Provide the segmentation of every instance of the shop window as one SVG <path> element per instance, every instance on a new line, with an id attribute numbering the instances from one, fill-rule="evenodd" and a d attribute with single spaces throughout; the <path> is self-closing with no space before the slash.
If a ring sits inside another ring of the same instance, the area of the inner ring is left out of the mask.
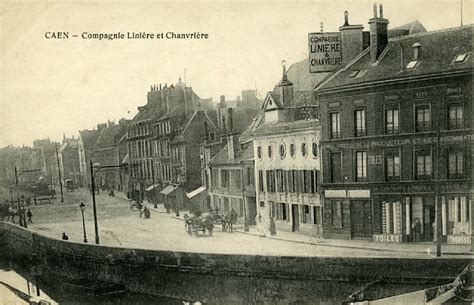
<path id="1" fill-rule="evenodd" d="M 334 113 L 330 113 L 330 138 L 333 139 L 338 139 L 341 137 L 340 128 L 340 113 L 338 112 L 332 112 Z"/>
<path id="2" fill-rule="evenodd" d="M 448 199 L 448 235 L 471 235 L 471 229 L 469 224 L 470 218 L 469 201 L 466 196 L 455 196 Z"/>
<path id="3" fill-rule="evenodd" d="M 337 228 L 341 228 L 343 227 L 343 223 L 342 218 L 343 218 L 342 213 L 342 201 L 340 200 L 332 200 L 330 201 L 331 205 L 332 223 L 333 227 Z"/>
<path id="4" fill-rule="evenodd" d="M 463 178 L 464 172 L 464 163 L 463 152 L 461 151 L 450 151 L 448 157 L 448 177 L 451 179 L 458 179 Z"/>
<path id="5" fill-rule="evenodd" d="M 463 108 L 461 104 L 451 104 L 453 105 L 449 105 L 448 112 L 448 127 L 450 130 L 463 128 Z"/>
<path id="6" fill-rule="evenodd" d="M 391 181 L 396 180 L 394 181 L 400 180 L 400 158 L 398 154 L 387 154 L 385 158 L 385 169 L 386 179 L 387 181 Z"/>
<path id="7" fill-rule="evenodd" d="M 416 172 L 415 178 L 418 180 L 426 180 L 431 179 L 432 171 L 432 161 L 431 152 L 429 151 L 418 151 L 415 155 L 416 169 L 415 174 Z"/>
<path id="8" fill-rule="evenodd" d="M 365 109 L 358 109 L 354 112 L 355 132 L 355 136 L 358 137 L 365 136 L 366 134 L 366 115 Z"/>
<path id="9" fill-rule="evenodd" d="M 431 126 L 430 109 L 429 105 L 421 105 L 416 107 L 415 108 L 416 119 L 415 117 L 416 124 L 416 132 L 422 132 L 429 131 L 431 130 Z"/>
<path id="10" fill-rule="evenodd" d="M 310 210 L 308 205 L 302 205 L 302 223 L 308 223 L 310 220 Z"/>
<path id="11" fill-rule="evenodd" d="M 368 180 L 367 179 L 367 152 L 356 152 L 356 180 L 359 182 Z"/>
<path id="12" fill-rule="evenodd" d="M 402 234 L 402 219 L 401 212 L 402 214 L 401 203 L 398 201 L 394 202 L 382 202 L 382 232 L 385 234 Z"/>

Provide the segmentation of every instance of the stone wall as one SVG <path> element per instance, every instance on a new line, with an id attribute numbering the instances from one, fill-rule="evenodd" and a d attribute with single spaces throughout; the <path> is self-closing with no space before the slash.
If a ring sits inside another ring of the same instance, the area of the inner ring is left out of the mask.
<path id="1" fill-rule="evenodd" d="M 53 239 L 37 234 L 13 224 L 0 222 L 0 254 L 27 268 L 33 252 L 37 253 L 43 267 L 43 276 L 52 276 L 71 280 L 84 279 L 95 279 L 108 282 L 124 284 L 130 291 L 143 292 L 164 296 L 178 296 L 184 299 L 193 299 L 193 292 L 203 292 L 201 285 L 205 286 L 211 282 L 217 284 L 237 282 L 236 288 L 249 292 L 249 282 L 260 283 L 264 290 L 273 287 L 278 291 L 282 281 L 292 282 L 303 287 L 324 291 L 324 286 L 317 286 L 318 282 L 340 283 L 340 285 L 369 282 L 383 277 L 384 281 L 395 283 L 445 283 L 451 281 L 469 263 L 469 259 L 459 258 L 450 259 L 444 258 L 434 259 L 368 258 L 315 257 L 294 257 L 235 255 L 194 253 L 123 248 L 78 243 Z M 192 281 L 192 292 L 181 288 L 187 281 Z M 208 289 L 210 299 L 214 293 L 212 289 Z M 199 285 L 200 279 L 206 280 Z"/>

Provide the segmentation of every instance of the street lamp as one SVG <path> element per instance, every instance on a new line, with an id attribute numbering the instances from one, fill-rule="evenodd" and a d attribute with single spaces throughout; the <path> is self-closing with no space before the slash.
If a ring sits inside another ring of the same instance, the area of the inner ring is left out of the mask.
<path id="1" fill-rule="evenodd" d="M 95 244 L 99 244 L 98 224 L 97 219 L 96 203 L 95 192 L 95 176 L 97 172 L 103 169 L 112 169 L 123 168 L 128 166 L 128 164 L 110 165 L 105 165 L 101 166 L 98 162 L 94 164 L 91 159 L 90 162 L 91 184 L 92 197 L 93 205 L 94 226 L 95 230 Z"/>
<path id="2" fill-rule="evenodd" d="M 84 243 L 87 243 L 87 238 L 86 234 L 85 221 L 84 216 L 85 204 L 81 201 L 80 205 L 79 206 L 79 210 L 81 211 L 82 217 L 83 230 L 84 240 L 83 238 Z"/>

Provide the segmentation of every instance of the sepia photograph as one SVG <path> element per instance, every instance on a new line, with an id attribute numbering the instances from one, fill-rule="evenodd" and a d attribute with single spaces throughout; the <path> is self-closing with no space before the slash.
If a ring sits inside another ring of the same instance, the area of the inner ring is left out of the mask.
<path id="1" fill-rule="evenodd" d="M 125 0 L 0 0 L 0 305 L 112 304 L 235 305 L 361 305 L 474 304 L 474 153 L 473 61 L 474 0 L 211 0 L 139 1 Z"/>

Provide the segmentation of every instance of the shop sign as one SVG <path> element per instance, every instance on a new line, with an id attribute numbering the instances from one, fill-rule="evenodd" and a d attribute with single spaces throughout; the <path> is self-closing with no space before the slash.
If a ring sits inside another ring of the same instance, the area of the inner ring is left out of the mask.
<path id="1" fill-rule="evenodd" d="M 333 71 L 342 66 L 342 59 L 341 36 L 340 32 L 335 32 L 331 33 L 309 33 L 308 38 L 310 73 L 325 72 Z"/>
<path id="2" fill-rule="evenodd" d="M 471 239 L 470 236 L 464 235 L 448 235 L 447 238 L 447 243 L 450 244 L 469 244 L 471 243 Z"/>
<path id="3" fill-rule="evenodd" d="M 402 236 L 399 234 L 374 234 L 373 236 L 373 240 L 374 242 L 383 243 L 401 243 L 402 241 Z"/>

